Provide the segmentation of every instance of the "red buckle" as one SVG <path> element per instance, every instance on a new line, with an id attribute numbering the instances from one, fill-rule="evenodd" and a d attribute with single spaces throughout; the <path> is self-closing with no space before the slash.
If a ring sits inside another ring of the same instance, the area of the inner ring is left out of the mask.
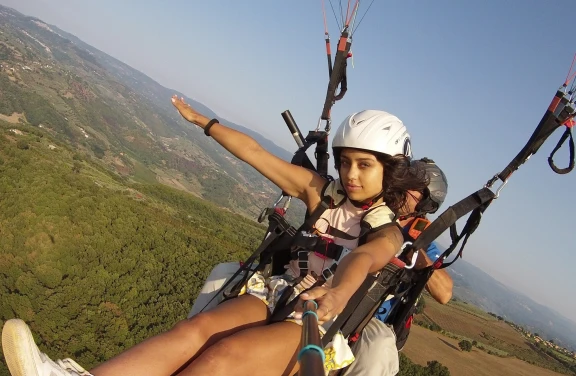
<path id="1" fill-rule="evenodd" d="M 327 244 L 334 243 L 334 239 L 322 236 L 320 236 L 320 239 L 324 240 Z M 324 260 L 328 258 L 329 257 L 323 254 L 318 252 L 319 251 L 314 251 L 314 254 L 323 259 Z"/>
<path id="2" fill-rule="evenodd" d="M 413 318 L 413 316 L 410 316 L 407 321 L 405 325 L 405 328 L 410 328 L 412 324 Z"/>
<path id="3" fill-rule="evenodd" d="M 274 211 L 279 214 L 279 215 L 284 216 L 286 212 L 286 209 L 284 208 L 280 208 L 276 207 L 275 209 L 274 207 Z"/>
<path id="4" fill-rule="evenodd" d="M 359 338 L 359 333 L 355 333 L 351 338 L 350 336 L 349 342 L 352 343 L 356 342 Z"/>

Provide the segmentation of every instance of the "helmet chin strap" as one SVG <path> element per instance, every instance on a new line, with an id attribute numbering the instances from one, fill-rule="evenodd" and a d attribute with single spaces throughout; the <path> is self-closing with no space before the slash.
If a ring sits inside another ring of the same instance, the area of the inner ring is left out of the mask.
<path id="1" fill-rule="evenodd" d="M 381 198 L 383 197 L 384 190 L 383 192 L 383 190 L 378 194 L 369 200 L 371 201 L 366 203 L 367 200 L 363 201 L 358 201 L 350 199 L 347 195 L 346 193 L 346 195 L 351 203 L 356 207 L 361 208 L 364 210 L 367 210 L 372 207 L 373 204 Z"/>

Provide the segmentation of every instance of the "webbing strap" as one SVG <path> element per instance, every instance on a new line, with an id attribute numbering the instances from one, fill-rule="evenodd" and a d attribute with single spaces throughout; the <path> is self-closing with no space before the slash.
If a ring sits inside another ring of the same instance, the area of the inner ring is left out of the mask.
<path id="1" fill-rule="evenodd" d="M 384 269 L 378 279 L 376 284 L 367 292 L 352 314 L 341 328 L 342 333 L 346 337 L 355 332 L 360 332 L 363 328 L 361 326 L 364 322 L 367 315 L 374 312 L 382 303 L 387 296 L 393 294 L 406 270 L 391 263 L 389 263 Z"/>
<path id="2" fill-rule="evenodd" d="M 275 308 L 270 319 L 270 322 L 277 322 L 282 321 L 291 314 L 294 310 L 299 299 L 297 296 L 288 303 L 288 299 L 291 295 L 294 290 L 294 285 L 286 288 L 283 292 L 280 298 L 278 303 Z M 304 293 L 316 287 L 320 286 L 325 282 L 323 278 L 319 278 L 311 287 L 301 292 Z"/>
<path id="3" fill-rule="evenodd" d="M 432 242 L 448 229 L 450 228 L 453 242 L 448 252 L 444 252 L 440 259 L 445 259 L 456 246 L 461 239 L 468 236 L 475 230 L 479 223 L 480 219 L 480 215 L 494 199 L 495 195 L 489 188 L 482 188 L 455 204 L 451 206 L 430 224 L 413 243 L 404 250 L 403 255 L 413 250 L 427 249 Z M 471 215 L 461 234 L 458 236 L 455 225 L 456 221 L 465 215 L 481 207 L 478 214 Z"/>
<path id="4" fill-rule="evenodd" d="M 270 247 L 273 242 L 280 237 L 285 234 L 292 238 L 295 234 L 295 229 L 287 222 L 285 218 L 276 212 L 269 216 L 269 226 L 267 230 L 267 234 L 263 241 L 260 245 L 253 253 L 223 286 L 219 289 L 218 293 L 214 295 L 200 311 L 202 312 L 213 300 L 222 293 L 225 299 L 228 299 L 237 296 L 240 290 L 242 285 L 255 271 L 251 269 L 257 258 Z M 246 273 L 240 282 L 227 294 L 224 293 L 227 287 L 243 272 L 247 272 Z M 249 275 L 249 270 L 253 273 Z"/>
<path id="5" fill-rule="evenodd" d="M 548 162 L 553 171 L 559 174 L 566 174 L 570 172 L 574 169 L 575 165 L 575 148 L 573 136 L 571 127 L 566 127 L 566 129 L 555 147 L 548 158 Z M 560 148 L 569 137 L 569 166 L 561 169 L 556 166 L 553 161 L 553 158 L 555 154 Z"/>
<path id="6" fill-rule="evenodd" d="M 574 108 L 569 102 L 567 95 L 562 90 L 558 90 L 553 99 L 550 105 L 527 143 L 524 147 L 508 165 L 498 176 L 502 181 L 506 181 L 514 171 L 516 171 L 531 155 L 535 154 L 550 135 L 558 128 L 574 115 Z"/>
<path id="7" fill-rule="evenodd" d="M 408 293 L 404 297 L 392 310 L 387 321 L 389 323 L 394 327 L 394 332 L 398 333 L 401 328 L 401 326 L 418 298 L 424 289 L 428 281 L 434 270 L 433 265 L 425 268 L 417 270 L 412 270 L 412 273 L 415 273 L 421 277 L 412 279 L 413 286 L 411 286 Z"/>
<path id="8" fill-rule="evenodd" d="M 381 300 L 393 290 L 400 279 L 403 269 L 392 263 L 386 265 L 378 276 L 369 275 L 348 302 L 344 310 L 339 315 L 323 337 L 323 345 L 326 346 L 332 339 L 338 330 L 341 330 L 345 337 L 349 335 L 358 328 L 365 318 L 376 306 L 380 304 Z"/>
<path id="9" fill-rule="evenodd" d="M 326 347 L 331 340 L 339 329 L 344 325 L 346 321 L 354 312 L 357 307 L 365 296 L 368 291 L 373 284 L 376 279 L 377 278 L 369 274 L 357 291 L 351 297 L 343 311 L 337 317 L 325 334 L 322 339 L 323 347 Z"/>

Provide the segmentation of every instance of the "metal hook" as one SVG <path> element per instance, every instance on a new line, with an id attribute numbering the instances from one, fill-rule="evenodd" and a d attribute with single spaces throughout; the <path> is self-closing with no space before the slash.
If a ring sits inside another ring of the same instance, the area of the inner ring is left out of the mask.
<path id="1" fill-rule="evenodd" d="M 330 118 L 326 120 L 326 125 L 324 129 L 328 134 L 330 134 L 329 133 L 331 129 L 331 120 Z M 320 129 L 321 124 L 323 120 L 321 116 L 318 121 L 317 128 L 316 126 L 315 132 L 318 132 Z"/>
<path id="2" fill-rule="evenodd" d="M 415 265 L 418 257 L 418 250 L 415 250 L 413 254 L 409 264 L 405 262 L 404 268 L 408 269 L 412 269 Z M 396 257 L 397 257 L 403 253 L 406 248 L 406 247 L 410 246 L 414 243 L 410 241 L 405 241 L 407 242 L 404 242 L 399 251 L 395 256 Z"/>
<path id="3" fill-rule="evenodd" d="M 405 263 L 405 269 L 412 269 L 416 264 L 416 263 L 418 256 L 419 251 L 417 250 L 415 250 L 410 261 L 410 264 Z"/>
<path id="4" fill-rule="evenodd" d="M 499 187 L 496 191 L 494 198 L 495 199 L 497 199 L 498 198 L 501 191 L 507 183 L 508 181 L 508 179 L 506 179 Z"/>

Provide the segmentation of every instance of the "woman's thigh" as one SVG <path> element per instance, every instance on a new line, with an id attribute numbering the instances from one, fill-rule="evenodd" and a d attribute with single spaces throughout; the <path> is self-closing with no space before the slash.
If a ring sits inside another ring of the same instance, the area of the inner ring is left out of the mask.
<path id="1" fill-rule="evenodd" d="M 252 328 L 240 331 L 228 337 L 222 339 L 207 349 L 183 371 L 179 375 L 183 376 L 204 375 L 208 374 L 216 376 L 221 375 L 232 375 L 239 376 L 244 375 L 257 376 L 292 375 L 298 370 L 297 355 L 299 349 L 302 329 L 300 325 L 290 322 L 281 322 Z"/>

